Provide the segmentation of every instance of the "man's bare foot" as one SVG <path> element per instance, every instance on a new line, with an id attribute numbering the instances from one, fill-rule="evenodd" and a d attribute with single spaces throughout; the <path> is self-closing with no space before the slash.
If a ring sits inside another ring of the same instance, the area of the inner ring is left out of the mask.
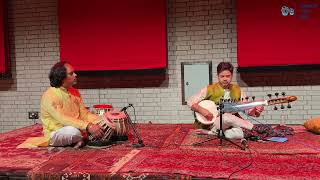
<path id="1" fill-rule="evenodd" d="M 81 141 L 77 142 L 75 146 L 73 147 L 77 149 L 82 147 L 86 144 L 85 143 L 82 139 Z"/>

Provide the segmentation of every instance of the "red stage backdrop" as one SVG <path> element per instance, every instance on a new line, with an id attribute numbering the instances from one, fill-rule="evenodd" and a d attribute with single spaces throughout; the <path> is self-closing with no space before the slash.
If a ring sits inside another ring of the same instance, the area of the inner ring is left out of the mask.
<path id="1" fill-rule="evenodd" d="M 7 68 L 6 64 L 5 47 L 5 31 L 4 18 L 5 6 L 5 2 L 4 0 L 0 0 L 0 74 L 2 73 L 6 73 L 8 68 Z"/>
<path id="2" fill-rule="evenodd" d="M 320 1 L 310 0 L 265 0 L 261 1 L 253 0 L 239 0 L 237 3 L 237 22 L 238 44 L 238 67 L 272 66 L 303 65 L 320 64 L 320 48 L 319 44 L 320 40 Z"/>
<path id="3" fill-rule="evenodd" d="M 142 69 L 165 68 L 167 64 L 166 33 L 166 15 L 165 0 L 116 0 L 112 1 L 100 0 L 59 0 L 59 14 L 60 56 L 61 60 L 66 60 L 72 64 L 76 69 L 81 71 L 104 70 L 129 70 Z"/>

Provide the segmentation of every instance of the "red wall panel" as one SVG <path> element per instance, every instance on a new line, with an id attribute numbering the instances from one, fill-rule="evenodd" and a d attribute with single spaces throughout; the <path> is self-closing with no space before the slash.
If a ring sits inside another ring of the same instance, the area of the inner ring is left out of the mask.
<path id="1" fill-rule="evenodd" d="M 0 0 L 0 73 L 6 73 L 8 69 L 7 62 L 6 62 L 5 45 L 6 45 L 5 40 L 6 42 L 5 33 L 5 25 L 4 20 L 5 16 L 5 2 L 4 0 Z"/>
<path id="2" fill-rule="evenodd" d="M 320 40 L 320 1 L 308 0 L 301 0 L 297 1 L 293 0 L 265 0 L 261 1 L 253 0 L 239 0 L 237 3 L 237 9 L 238 57 L 238 67 L 276 66 L 320 64 L 320 48 L 319 44 Z"/>
<path id="3" fill-rule="evenodd" d="M 78 70 L 82 71 L 101 70 L 129 70 L 142 69 L 165 68 L 167 64 L 166 33 L 166 17 L 165 0 L 118 0 L 114 1 L 96 0 L 59 0 L 59 24 L 60 46 L 60 58 L 69 62 Z"/>

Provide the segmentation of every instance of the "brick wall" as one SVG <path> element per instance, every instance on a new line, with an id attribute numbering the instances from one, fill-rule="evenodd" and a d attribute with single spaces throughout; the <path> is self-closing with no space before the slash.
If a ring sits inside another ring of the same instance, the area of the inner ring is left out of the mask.
<path id="1" fill-rule="evenodd" d="M 217 80 L 215 66 L 219 61 L 230 61 L 236 66 L 237 54 L 236 13 L 234 0 L 168 0 L 168 65 L 166 85 L 161 85 L 157 87 L 139 88 L 120 88 L 80 89 L 82 95 L 87 106 L 100 103 L 108 103 L 119 109 L 129 103 L 134 103 L 137 121 L 144 123 L 151 121 L 155 123 L 193 123 L 193 115 L 187 106 L 181 105 L 181 62 L 213 61 L 213 81 Z M 57 0 L 9 0 L 8 5 L 8 23 L 10 51 L 12 62 L 12 79 L 0 79 L 0 133 L 35 123 L 27 117 L 27 111 L 39 111 L 40 96 L 49 85 L 47 76 L 50 68 L 59 58 L 59 47 L 57 17 Z M 287 123 L 296 124 L 302 124 L 304 120 L 320 114 L 320 85 L 269 86 L 264 84 L 253 87 L 238 74 L 234 73 L 234 81 L 242 85 L 249 96 L 253 95 L 259 98 L 265 98 L 266 94 L 285 91 L 288 95 L 297 95 L 299 100 L 292 104 L 293 108 L 288 111 L 273 111 L 271 107 L 267 107 L 265 113 L 258 120 L 264 123 L 278 123 L 282 113 Z M 134 119 L 133 113 L 130 109 L 131 118 Z M 306 72 L 305 82 L 309 79 Z"/>

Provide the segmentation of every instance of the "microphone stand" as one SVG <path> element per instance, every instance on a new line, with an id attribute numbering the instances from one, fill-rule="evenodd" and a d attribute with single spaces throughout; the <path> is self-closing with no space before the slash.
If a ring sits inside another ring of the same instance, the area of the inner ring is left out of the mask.
<path id="1" fill-rule="evenodd" d="M 225 140 L 238 147 L 242 150 L 244 150 L 247 148 L 242 146 L 238 144 L 237 144 L 231 140 L 225 137 L 225 135 L 223 131 L 222 126 L 223 117 L 222 117 L 224 113 L 224 104 L 222 99 L 221 98 L 219 105 L 219 107 L 217 108 L 219 111 L 219 116 L 220 120 L 219 125 L 220 123 L 220 127 L 221 128 L 217 129 L 217 136 L 220 140 L 220 142 L 219 146 L 223 146 L 223 140 Z M 210 138 L 201 142 L 193 143 L 193 145 L 198 145 L 202 144 L 206 142 L 208 142 L 214 139 L 217 139 L 215 138 Z"/>
<path id="2" fill-rule="evenodd" d="M 238 147 L 243 150 L 247 149 L 246 148 L 246 147 L 240 145 L 225 137 L 225 135 L 223 131 L 222 126 L 223 117 L 222 117 L 224 113 L 224 105 L 222 102 L 219 104 L 219 108 L 220 124 L 220 128 L 216 131 L 218 131 L 218 137 L 220 140 L 220 146 L 223 146 L 223 140 L 225 140 Z"/>
<path id="3" fill-rule="evenodd" d="M 128 108 L 126 108 L 122 110 L 125 114 L 127 118 L 128 122 L 132 128 L 136 137 L 138 138 L 138 144 L 133 144 L 132 146 L 136 148 L 144 147 L 145 145 L 143 142 L 143 141 L 140 136 L 135 126 L 134 126 L 130 117 L 126 110 Z"/>

